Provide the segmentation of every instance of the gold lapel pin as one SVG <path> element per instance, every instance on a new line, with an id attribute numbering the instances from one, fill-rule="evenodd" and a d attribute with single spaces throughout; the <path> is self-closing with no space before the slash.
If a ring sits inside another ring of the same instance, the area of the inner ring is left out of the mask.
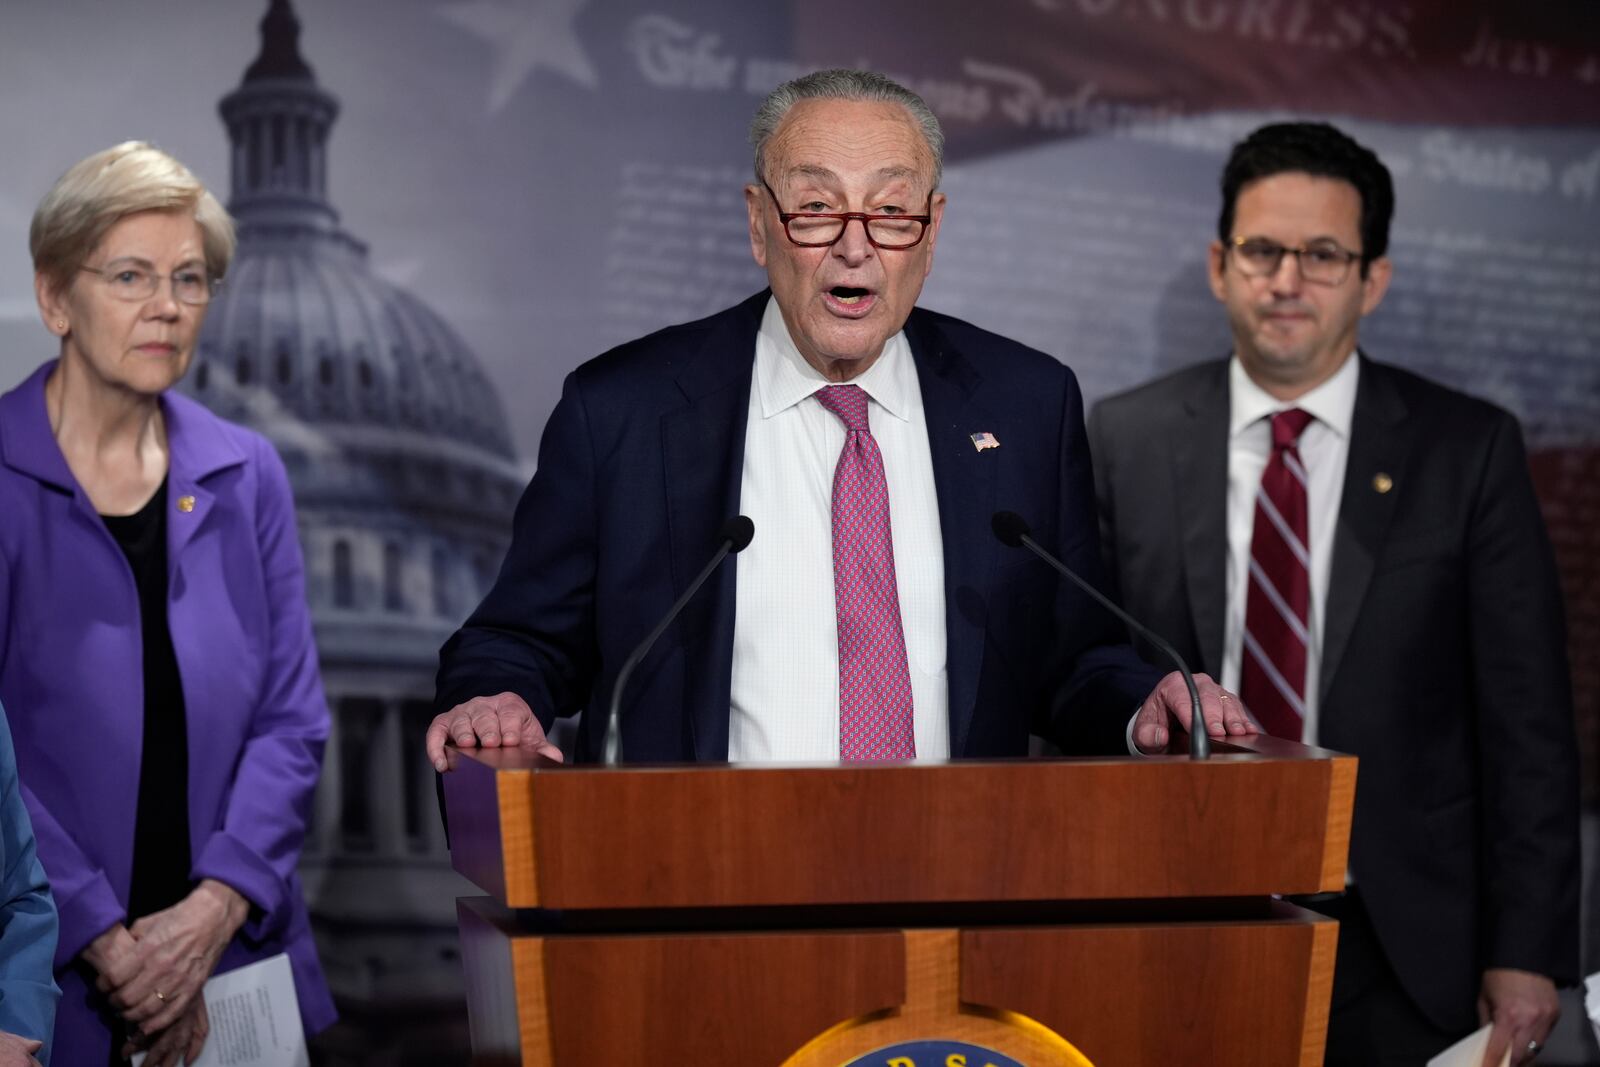
<path id="1" fill-rule="evenodd" d="M 1393 479 L 1386 473 L 1380 472 L 1373 477 L 1373 488 L 1380 494 L 1387 494 L 1393 487 Z"/>
<path id="2" fill-rule="evenodd" d="M 180 511 L 186 513 L 194 512 L 195 504 L 195 497 L 191 495 L 183 495 L 178 498 L 177 502 L 177 506 Z"/>

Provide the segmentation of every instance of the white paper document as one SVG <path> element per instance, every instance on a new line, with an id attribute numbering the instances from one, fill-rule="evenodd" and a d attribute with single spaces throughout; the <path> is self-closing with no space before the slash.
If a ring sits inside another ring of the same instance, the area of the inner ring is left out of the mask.
<path id="1" fill-rule="evenodd" d="M 185 1067 L 309 1067 L 309 1059 L 288 957 L 283 953 L 207 980 L 203 992 L 209 1017 L 210 1033 L 200 1057 Z M 142 1067 L 146 1055 L 142 1052 L 132 1058 L 132 1067 Z"/>
<path id="2" fill-rule="evenodd" d="M 1484 1027 L 1429 1060 L 1426 1067 L 1482 1067 L 1483 1059 L 1488 1047 L 1492 1024 Z M 1509 1049 L 1500 1062 L 1499 1067 L 1509 1067 L 1510 1059 Z"/>

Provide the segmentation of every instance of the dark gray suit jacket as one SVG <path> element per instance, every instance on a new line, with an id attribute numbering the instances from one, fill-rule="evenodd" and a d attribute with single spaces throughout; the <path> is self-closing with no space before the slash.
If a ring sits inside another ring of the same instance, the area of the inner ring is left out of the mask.
<path id="1" fill-rule="evenodd" d="M 1407 990 L 1435 1023 L 1452 1031 L 1473 1028 L 1479 976 L 1486 967 L 1516 967 L 1573 983 L 1578 975 L 1578 767 L 1562 609 L 1553 557 L 1535 498 L 1518 424 L 1502 409 L 1363 357 L 1325 614 L 1320 685 L 1319 744 L 1360 756 L 1350 862 L 1382 944 Z M 1096 405 L 1089 423 L 1108 569 L 1127 609 L 1170 640 L 1195 668 L 1220 674 L 1224 635 L 1229 392 L 1226 360 L 1194 366 Z M 1381 473 L 1393 483 L 1385 493 L 1374 482 Z"/>

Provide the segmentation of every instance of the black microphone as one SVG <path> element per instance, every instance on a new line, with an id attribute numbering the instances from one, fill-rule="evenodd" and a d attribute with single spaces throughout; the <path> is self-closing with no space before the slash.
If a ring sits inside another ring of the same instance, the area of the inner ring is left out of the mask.
<path id="1" fill-rule="evenodd" d="M 1018 514 L 1007 510 L 994 513 L 991 522 L 993 531 L 999 540 L 1011 547 L 1027 547 L 1062 575 L 1069 579 L 1132 629 L 1169 657 L 1183 676 L 1191 701 L 1190 753 L 1192 759 L 1208 759 L 1210 754 L 1209 737 L 1205 728 L 1198 691 L 1192 673 L 1176 650 L 1164 640 L 1146 628 L 1041 546 L 1031 537 L 1028 523 Z"/>
<path id="2" fill-rule="evenodd" d="M 670 608 L 658 624 L 625 660 L 614 685 L 603 746 L 603 762 L 610 767 L 616 765 L 621 757 L 620 730 L 620 702 L 626 682 L 638 664 L 725 557 L 740 552 L 750 544 L 754 534 L 753 521 L 744 515 L 738 515 L 725 522 L 718 533 L 718 547 L 709 562 Z"/>

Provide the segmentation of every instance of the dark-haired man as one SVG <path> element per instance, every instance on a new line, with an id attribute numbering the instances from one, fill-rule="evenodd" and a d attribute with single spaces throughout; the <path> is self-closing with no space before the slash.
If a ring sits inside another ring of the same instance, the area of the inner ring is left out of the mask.
<path id="1" fill-rule="evenodd" d="M 1392 273 L 1386 250 L 1394 197 L 1389 172 L 1373 153 L 1324 123 L 1263 126 L 1235 148 L 1223 173 L 1220 228 L 1209 254 L 1210 287 L 1227 312 L 1234 340 L 1233 358 L 1195 366 L 1095 406 L 1089 425 L 1109 571 L 1128 608 L 1239 694 L 1265 730 L 1360 756 L 1347 893 L 1313 905 L 1342 921 L 1327 1054 L 1328 1065 L 1420 1064 L 1485 1021 L 1495 1022 L 1487 1063 L 1532 1061 L 1558 1015 L 1556 983 L 1576 980 L 1578 860 L 1576 751 L 1559 591 L 1516 420 L 1500 409 L 1368 358 L 1357 349 L 1358 322 L 1380 304 Z"/>

